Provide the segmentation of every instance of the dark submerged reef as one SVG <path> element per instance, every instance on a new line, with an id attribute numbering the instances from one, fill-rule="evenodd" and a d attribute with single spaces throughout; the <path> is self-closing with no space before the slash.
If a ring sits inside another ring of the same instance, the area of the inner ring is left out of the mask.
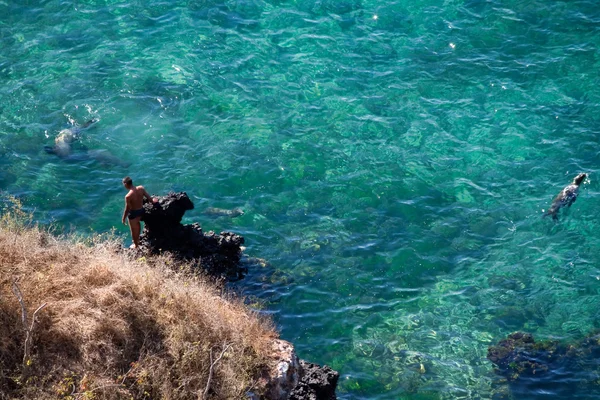
<path id="1" fill-rule="evenodd" d="M 496 383 L 496 393 L 493 399 L 537 399 L 562 398 L 597 399 L 600 395 L 600 334 L 596 333 L 580 341 L 571 344 L 567 344 L 552 340 L 547 340 L 536 342 L 531 334 L 520 332 L 516 332 L 509 335 L 494 346 L 489 346 L 487 358 L 495 365 L 497 374 L 501 377 Z"/>

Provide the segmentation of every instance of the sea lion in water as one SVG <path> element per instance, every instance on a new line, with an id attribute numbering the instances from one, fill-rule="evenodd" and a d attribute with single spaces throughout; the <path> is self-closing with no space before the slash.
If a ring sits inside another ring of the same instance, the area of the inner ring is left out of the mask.
<path id="1" fill-rule="evenodd" d="M 230 209 L 226 209 L 210 207 L 204 210 L 204 214 L 215 216 L 225 216 L 232 217 L 232 218 L 240 216 L 244 214 L 244 211 L 240 208 Z"/>
<path id="2" fill-rule="evenodd" d="M 579 173 L 574 179 L 571 184 L 565 187 L 554 199 L 549 209 L 544 213 L 543 217 L 551 215 L 554 220 L 559 220 L 557 215 L 560 209 L 565 206 L 569 207 L 575 202 L 577 197 L 580 184 L 584 181 L 587 176 L 587 173 Z"/>
<path id="3" fill-rule="evenodd" d="M 73 153 L 71 144 L 80 139 L 82 130 L 87 128 L 98 121 L 94 119 L 91 119 L 81 126 L 74 126 L 70 128 L 61 130 L 56 137 L 54 146 L 45 146 L 44 148 L 47 153 L 54 154 L 67 161 L 87 161 L 92 160 L 100 163 L 104 165 L 117 165 L 125 168 L 129 167 L 129 163 L 120 159 L 112 154 L 107 150 L 102 149 L 88 150 L 84 145 L 81 151 Z"/>
<path id="4" fill-rule="evenodd" d="M 44 149 L 47 153 L 55 154 L 60 157 L 68 157 L 71 153 L 71 144 L 79 139 L 81 131 L 87 128 L 94 123 L 98 121 L 93 119 L 88 121 L 81 126 L 73 126 L 73 127 L 61 130 L 56 137 L 54 146 L 45 146 Z"/>

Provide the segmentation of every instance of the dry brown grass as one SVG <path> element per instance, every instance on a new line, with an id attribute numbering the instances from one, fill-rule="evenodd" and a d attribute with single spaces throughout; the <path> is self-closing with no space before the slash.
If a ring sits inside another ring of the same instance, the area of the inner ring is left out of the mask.
<path id="1" fill-rule="evenodd" d="M 37 399 L 202 399 L 209 379 L 210 364 L 228 347 L 214 367 L 206 399 L 241 399 L 247 389 L 252 387 L 266 359 L 271 339 L 276 336 L 270 322 L 249 311 L 240 300 L 224 295 L 221 289 L 207 279 L 184 271 L 174 272 L 174 261 L 167 258 L 135 259 L 119 252 L 115 240 L 105 238 L 88 243 L 72 238 L 57 238 L 34 226 L 25 226 L 21 215 L 4 213 L 0 223 L 0 399 L 26 398 Z M 33 334 L 31 361 L 23 363 L 25 332 L 21 318 L 21 307 L 12 289 L 13 280 L 20 286 L 31 321 L 33 311 L 44 302 L 48 306 L 39 312 Z"/>

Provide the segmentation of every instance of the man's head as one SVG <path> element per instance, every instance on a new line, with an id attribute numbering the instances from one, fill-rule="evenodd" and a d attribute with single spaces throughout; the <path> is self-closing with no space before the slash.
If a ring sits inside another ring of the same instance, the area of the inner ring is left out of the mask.
<path id="1" fill-rule="evenodd" d="M 581 173 L 575 177 L 572 184 L 579 185 L 584 181 L 587 176 L 587 174 L 585 173 Z"/>
<path id="2" fill-rule="evenodd" d="M 131 177 L 127 176 L 122 180 L 122 181 L 125 188 L 129 189 L 133 187 L 133 183 Z"/>

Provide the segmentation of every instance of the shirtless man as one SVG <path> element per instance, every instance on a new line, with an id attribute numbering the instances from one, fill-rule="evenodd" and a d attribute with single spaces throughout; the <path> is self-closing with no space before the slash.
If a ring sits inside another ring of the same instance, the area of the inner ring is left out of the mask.
<path id="1" fill-rule="evenodd" d="M 139 248 L 139 239 L 141 228 L 141 217 L 144 213 L 143 202 L 144 197 L 148 198 L 152 203 L 154 200 L 148 193 L 143 186 L 134 186 L 131 178 L 127 175 L 122 181 L 125 188 L 129 190 L 129 191 L 125 197 L 125 208 L 122 219 L 122 223 L 126 225 L 126 219 L 128 216 L 131 234 L 134 243 L 129 247 L 134 248 Z"/>

